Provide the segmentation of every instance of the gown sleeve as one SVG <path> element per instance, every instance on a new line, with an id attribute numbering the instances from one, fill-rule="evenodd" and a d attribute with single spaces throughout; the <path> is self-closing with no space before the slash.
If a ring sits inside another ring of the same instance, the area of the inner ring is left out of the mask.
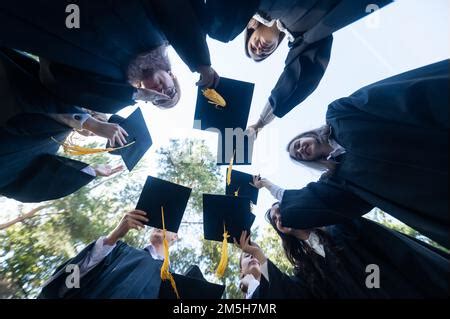
<path id="1" fill-rule="evenodd" d="M 301 280 L 296 277 L 292 277 L 285 274 L 281 271 L 268 259 L 268 265 L 269 281 L 266 280 L 264 276 L 261 276 L 260 284 L 253 294 L 251 299 L 280 299 L 284 298 L 291 299 L 299 299 L 308 298 L 309 294 L 308 290 Z"/>
<path id="2" fill-rule="evenodd" d="M 113 114 L 125 107 L 136 104 L 132 97 L 136 89 L 127 83 L 123 83 L 112 80 L 80 70 L 41 58 L 40 79 L 46 88 L 54 94 L 69 104 L 87 108 L 99 112 Z M 50 112 L 53 113 L 62 113 L 60 112 Z"/>
<path id="3" fill-rule="evenodd" d="M 82 162 L 50 154 L 46 154 L 40 156 L 21 174 L 19 178 L 1 189 L 2 195 L 12 198 L 25 203 L 30 202 L 39 202 L 56 199 L 69 195 L 75 192 L 92 181 L 96 177 L 82 171 L 88 165 Z"/>
<path id="4" fill-rule="evenodd" d="M 183 0 L 174 0 L 170 1 L 162 0 L 152 0 L 151 3 L 160 28 L 168 40 L 170 44 L 175 50 L 180 57 L 189 68 L 193 72 L 197 70 L 198 66 L 203 65 L 211 66 L 209 50 L 206 41 L 206 31 L 202 25 L 201 18 L 202 14 L 201 10 L 202 8 L 200 3 L 196 6 L 194 0 L 189 1 Z"/>
<path id="5" fill-rule="evenodd" d="M 302 102 L 316 89 L 324 74 L 329 62 L 333 38 L 332 35 L 328 37 L 316 43 L 308 45 L 305 49 L 305 43 L 300 43 L 297 47 L 295 42 L 294 42 L 287 58 L 285 67 L 269 97 L 269 101 L 273 109 L 273 114 L 280 118 L 284 116 L 295 107 Z M 300 38 L 295 41 L 302 41 Z"/>
<path id="6" fill-rule="evenodd" d="M 280 204 L 280 213 L 283 226 L 299 229 L 306 229 L 342 223 L 363 215 L 370 211 L 373 207 L 369 204 L 350 192 L 345 190 L 342 185 L 323 179 L 319 181 L 311 183 L 302 189 L 298 190 L 285 190 L 283 198 Z"/>

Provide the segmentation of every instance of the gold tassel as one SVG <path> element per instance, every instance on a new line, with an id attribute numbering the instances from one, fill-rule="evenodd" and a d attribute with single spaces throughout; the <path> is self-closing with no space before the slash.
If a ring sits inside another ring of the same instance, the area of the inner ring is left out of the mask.
<path id="1" fill-rule="evenodd" d="M 64 152 L 69 155 L 76 155 L 74 156 L 93 154 L 108 152 L 115 151 L 120 149 L 125 148 L 135 143 L 135 141 L 123 146 L 115 148 L 91 148 L 83 147 L 76 145 L 73 143 L 71 138 L 69 138 L 64 142 L 57 141 L 55 138 L 51 137 L 53 141 L 54 141 L 62 146 L 63 146 Z"/>
<path id="2" fill-rule="evenodd" d="M 227 185 L 229 186 L 231 183 L 231 177 L 232 171 L 234 160 L 236 150 L 234 150 L 233 153 L 233 155 L 231 159 L 230 158 L 230 162 L 227 173 Z"/>
<path id="3" fill-rule="evenodd" d="M 213 104 L 217 106 L 226 107 L 226 102 L 224 99 L 216 90 L 207 88 L 208 89 L 203 90 L 202 92 L 204 96 L 208 99 L 208 103 L 209 103 Z"/>
<path id="4" fill-rule="evenodd" d="M 216 273 L 217 277 L 219 278 L 223 277 L 224 274 L 226 270 L 228 263 L 228 243 L 227 239 L 231 236 L 228 235 L 228 231 L 226 231 L 225 224 L 224 222 L 224 229 L 222 246 L 221 257 L 220 261 L 217 268 Z"/>
<path id="5" fill-rule="evenodd" d="M 240 188 L 239 186 L 238 189 L 234 192 L 234 196 L 237 197 L 239 196 L 239 192 Z"/>
<path id="6" fill-rule="evenodd" d="M 170 263 L 169 258 L 169 246 L 168 242 L 166 238 L 166 233 L 164 217 L 164 210 L 162 205 L 161 207 L 162 222 L 163 230 L 163 239 L 164 255 L 164 259 L 163 264 L 161 268 L 160 276 L 163 281 L 168 280 L 169 280 L 172 287 L 177 297 L 177 299 L 181 299 L 180 298 L 176 285 L 173 275 L 170 273 L 169 268 Z"/>

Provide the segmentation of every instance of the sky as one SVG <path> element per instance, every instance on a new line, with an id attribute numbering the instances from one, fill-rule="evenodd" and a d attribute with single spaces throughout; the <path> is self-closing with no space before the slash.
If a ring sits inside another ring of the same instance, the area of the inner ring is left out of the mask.
<path id="1" fill-rule="evenodd" d="M 255 142 L 252 165 L 235 167 L 235 169 L 254 174 L 259 174 L 283 188 L 298 189 L 320 177 L 318 173 L 292 162 L 285 149 L 290 139 L 299 133 L 323 125 L 328 104 L 338 98 L 348 96 L 361 87 L 396 74 L 448 58 L 450 50 L 449 39 L 449 0 L 400 0 L 382 9 L 375 15 L 364 18 L 335 33 L 331 59 L 324 77 L 314 93 L 282 119 L 277 119 L 262 131 Z M 211 148 L 211 152 L 215 155 L 217 143 L 215 134 L 192 129 L 197 91 L 195 84 L 199 75 L 191 73 L 174 51 L 169 50 L 173 71 L 179 80 L 182 88 L 182 96 L 178 106 L 169 110 L 161 110 L 149 104 L 138 104 L 122 110 L 119 114 L 125 116 L 131 113 L 137 106 L 141 107 L 154 143 L 143 159 L 150 168 L 148 174 L 156 176 L 158 172 L 155 150 L 168 144 L 171 138 L 198 138 L 205 139 Z M 276 53 L 263 62 L 256 63 L 247 58 L 244 53 L 242 33 L 231 43 L 223 43 L 208 39 L 213 68 L 222 76 L 255 83 L 255 87 L 248 125 L 255 123 L 283 69 L 288 50 L 286 40 L 282 43 Z M 264 225 L 264 213 L 275 201 L 267 190 L 261 190 L 254 212 L 257 217 L 254 225 Z M 1 207 L 0 224 L 18 214 L 17 201 L 1 198 L 0 203 Z M 38 204 L 29 204 L 30 209 Z"/>

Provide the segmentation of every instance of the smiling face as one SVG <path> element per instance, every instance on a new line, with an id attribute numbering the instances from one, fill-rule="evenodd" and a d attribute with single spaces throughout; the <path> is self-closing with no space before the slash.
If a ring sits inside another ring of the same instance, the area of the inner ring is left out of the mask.
<path id="1" fill-rule="evenodd" d="M 282 233 L 287 235 L 292 234 L 293 230 L 291 229 L 293 228 L 283 227 L 281 221 L 281 216 L 278 203 L 277 205 L 272 206 L 272 207 L 270 211 L 270 215 L 269 215 L 272 222 L 276 227 L 278 231 Z"/>
<path id="2" fill-rule="evenodd" d="M 252 33 L 249 38 L 246 44 L 246 49 L 250 57 L 255 61 L 260 61 L 264 59 L 270 55 L 275 51 L 279 44 L 280 40 L 280 32 L 275 25 L 268 27 L 252 19 L 249 23 L 248 28 Z"/>
<path id="3" fill-rule="evenodd" d="M 289 155 L 293 158 L 300 161 L 313 161 L 319 159 L 323 155 L 321 151 L 321 146 L 316 138 L 310 137 L 302 137 L 295 140 L 290 144 L 289 149 Z"/>
<path id="4" fill-rule="evenodd" d="M 169 98 L 173 98 L 176 92 L 174 80 L 172 76 L 169 72 L 162 70 L 158 70 L 150 74 L 146 74 L 144 79 L 142 81 L 142 87 L 155 91 L 168 96 Z"/>
<path id="5" fill-rule="evenodd" d="M 248 274 L 252 274 L 256 279 L 259 279 L 261 275 L 260 263 L 259 262 L 253 255 L 243 252 L 241 256 L 241 277 L 243 277 Z"/>

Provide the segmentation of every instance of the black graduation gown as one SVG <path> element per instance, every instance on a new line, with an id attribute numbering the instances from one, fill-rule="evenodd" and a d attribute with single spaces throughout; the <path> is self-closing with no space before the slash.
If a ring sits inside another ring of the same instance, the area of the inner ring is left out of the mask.
<path id="1" fill-rule="evenodd" d="M 449 145 L 448 141 L 449 123 L 449 59 L 392 77 L 360 89 L 349 97 L 340 99 L 330 104 L 327 113 L 327 123 L 331 126 L 333 138 L 346 149 L 346 153 L 340 158 L 334 178 L 340 180 L 346 190 L 350 191 L 372 205 L 378 207 L 434 240 L 449 248 L 449 235 L 450 223 L 448 211 L 448 179 Z"/>
<path id="2" fill-rule="evenodd" d="M 38 202 L 57 199 L 71 194 L 92 181 L 95 177 L 81 171 L 88 164 L 56 155 L 60 145 L 51 139 L 52 137 L 59 141 L 64 140 L 71 131 L 71 129 L 41 114 L 24 114 L 11 119 L 6 126 L 0 127 L 0 194 L 7 197 L 23 202 Z"/>
<path id="3" fill-rule="evenodd" d="M 0 48 L 0 93 L 1 109 L 0 126 L 4 124 L 11 118 L 18 114 L 23 113 L 84 113 L 80 109 L 74 106 L 62 103 L 60 99 L 50 93 L 39 81 L 39 63 L 35 60 L 19 52 L 6 48 Z"/>
<path id="4" fill-rule="evenodd" d="M 153 259 L 147 251 L 133 248 L 123 242 L 119 241 L 111 253 L 107 256 L 96 266 L 80 278 L 80 288 L 67 289 L 65 284 L 66 278 L 72 273 L 66 272 L 67 265 L 72 264 L 80 265 L 83 259 L 89 254 L 96 242 L 92 243 L 76 256 L 57 268 L 51 279 L 43 288 L 38 298 L 47 299 L 149 299 L 157 299 L 161 283 L 160 272 L 162 261 Z"/>
<path id="5" fill-rule="evenodd" d="M 114 113 L 126 106 L 133 104 L 132 96 L 135 90 L 127 81 L 126 69 L 129 63 L 139 54 L 155 48 L 169 41 L 192 71 L 200 65 L 210 65 L 209 53 L 204 32 L 196 12 L 199 0 L 184 1 L 180 0 L 168 1 L 159 0 L 105 1 L 80 0 L 76 2 L 80 9 L 80 29 L 66 29 L 65 20 L 69 14 L 65 12 L 66 6 L 74 1 L 55 1 L 47 0 L 30 2 L 16 1 L 4 1 L 0 3 L 0 45 L 26 51 L 45 58 L 47 64 L 43 71 L 42 80 L 47 87 L 70 104 L 80 105 L 105 113 Z"/>
<path id="6" fill-rule="evenodd" d="M 335 246 L 333 250 L 339 259 L 337 264 L 327 248 L 325 258 L 318 256 L 320 263 L 328 277 L 326 282 L 318 283 L 316 288 L 330 298 L 346 299 L 361 298 L 390 298 L 447 298 L 449 293 L 448 278 L 450 269 L 447 255 L 443 253 L 437 253 L 426 245 L 364 218 L 360 218 L 340 224 L 326 227 L 325 230 L 329 235 Z M 318 296 L 306 288 L 303 278 L 290 278 L 284 274 L 269 261 L 269 283 L 262 281 L 260 286 L 255 293 L 255 298 L 295 298 L 295 296 L 309 296 L 313 298 Z M 380 282 L 380 288 L 367 288 L 366 279 L 370 272 L 366 272 L 366 267 L 372 264 L 379 266 Z"/>
<path id="7" fill-rule="evenodd" d="M 367 9 L 369 5 L 377 5 L 380 9 L 393 1 L 389 0 L 340 0 L 311 0 L 307 1 L 301 0 L 273 0 L 247 1 L 243 4 L 239 1 L 207 0 L 208 11 L 212 12 L 209 24 L 208 34 L 212 37 L 225 42 L 230 41 L 245 29 L 249 21 L 256 12 L 260 13 L 270 19 L 280 19 L 296 40 L 289 43 L 290 50 L 285 62 L 285 67 L 269 97 L 269 101 L 276 116 L 281 118 L 303 101 L 316 89 L 325 72 L 330 58 L 332 43 L 332 33 L 354 22 L 370 13 Z"/>

